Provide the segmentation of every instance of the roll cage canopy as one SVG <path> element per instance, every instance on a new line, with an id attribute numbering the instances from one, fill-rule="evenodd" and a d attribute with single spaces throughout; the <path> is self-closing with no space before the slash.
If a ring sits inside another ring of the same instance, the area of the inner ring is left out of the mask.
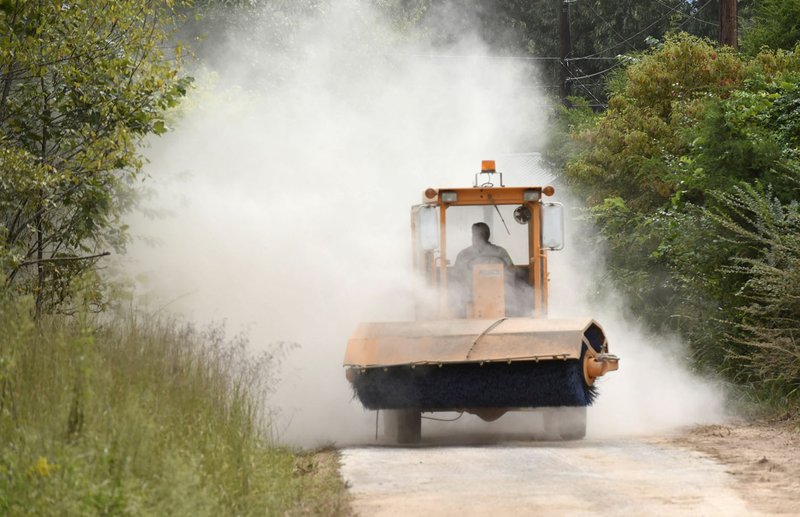
<path id="1" fill-rule="evenodd" d="M 527 223 L 528 263 L 524 266 L 527 270 L 527 281 L 534 289 L 533 304 L 533 312 L 535 316 L 545 316 L 547 308 L 547 250 L 542 243 L 542 198 L 553 194 L 555 189 L 551 186 L 506 187 L 502 186 L 479 186 L 466 188 L 429 188 L 423 194 L 423 204 L 412 208 L 412 214 L 417 213 L 424 208 L 436 208 L 438 212 L 438 245 L 432 254 L 415 248 L 418 242 L 419 221 L 412 215 L 412 230 L 414 234 L 415 252 L 415 265 L 417 269 L 428 273 L 429 283 L 439 288 L 440 296 L 440 317 L 446 314 L 448 270 L 449 262 L 447 255 L 447 209 L 456 206 L 492 206 L 515 205 L 527 208 L 530 217 Z"/>

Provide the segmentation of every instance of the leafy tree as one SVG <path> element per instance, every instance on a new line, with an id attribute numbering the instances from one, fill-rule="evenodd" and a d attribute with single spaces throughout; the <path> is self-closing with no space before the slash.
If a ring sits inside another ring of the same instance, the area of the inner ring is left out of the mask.
<path id="1" fill-rule="evenodd" d="M 706 189 L 725 190 L 730 184 L 738 182 L 752 183 L 758 181 L 771 185 L 778 196 L 785 201 L 795 198 L 796 181 L 800 174 L 800 88 L 798 84 L 800 74 L 788 71 L 778 80 L 751 79 L 728 97 L 709 101 L 704 111 L 702 123 L 686 131 L 686 135 L 691 139 L 689 150 L 692 165 L 698 173 L 682 170 L 683 192 L 698 200 Z"/>
<path id="2" fill-rule="evenodd" d="M 167 131 L 162 114 L 184 95 L 189 79 L 178 75 L 179 50 L 168 56 L 165 51 L 171 20 L 172 2 L 120 0 L 27 1 L 3 0 L 0 4 L 0 184 L 0 263 L 6 289 L 35 295 L 37 314 L 69 302 L 73 279 L 94 266 L 98 258 L 111 251 L 122 251 L 126 242 L 126 229 L 119 218 L 131 205 L 133 188 L 143 161 L 136 147 L 145 135 Z"/>
<path id="3" fill-rule="evenodd" d="M 742 49 L 751 55 L 756 55 L 764 46 L 773 49 L 779 49 L 792 50 L 800 41 L 800 0 L 758 0 L 751 9 L 752 13 L 742 41 Z"/>
<path id="4" fill-rule="evenodd" d="M 583 131 L 576 137 L 584 146 L 584 153 L 567 165 L 565 176 L 593 205 L 609 197 L 620 197 L 633 208 L 646 211 L 662 207 L 676 192 L 683 181 L 673 165 L 679 163 L 689 143 L 683 133 L 684 128 L 693 126 L 701 115 L 706 98 L 726 95 L 743 81 L 744 65 L 731 50 L 718 50 L 708 42 L 685 34 L 668 38 L 658 49 L 640 57 L 627 70 L 611 91 L 608 111 L 599 118 L 596 126 Z"/>

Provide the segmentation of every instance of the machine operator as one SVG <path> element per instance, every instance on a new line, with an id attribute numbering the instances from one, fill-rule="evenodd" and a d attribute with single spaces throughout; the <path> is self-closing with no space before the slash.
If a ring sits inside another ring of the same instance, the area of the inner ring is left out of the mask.
<path id="1" fill-rule="evenodd" d="M 455 266 L 457 271 L 470 271 L 473 264 L 487 258 L 489 262 L 501 262 L 507 267 L 513 265 L 512 259 L 507 251 L 502 247 L 489 242 L 490 234 L 489 226 L 486 223 L 478 222 L 472 225 L 472 245 L 459 252 L 456 259 Z"/>

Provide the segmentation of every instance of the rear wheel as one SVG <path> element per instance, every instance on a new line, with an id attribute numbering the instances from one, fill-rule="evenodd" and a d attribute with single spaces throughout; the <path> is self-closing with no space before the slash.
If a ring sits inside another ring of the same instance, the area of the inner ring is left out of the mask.
<path id="1" fill-rule="evenodd" d="M 566 440 L 578 440 L 584 438 L 586 433 L 586 406 L 579 407 L 543 408 L 542 412 L 544 427 L 544 431 L 547 439 Z"/>
<path id="2" fill-rule="evenodd" d="M 414 409 L 404 409 L 400 410 L 384 410 L 384 434 L 386 438 L 393 442 L 402 444 L 417 443 L 421 440 L 421 411 Z"/>

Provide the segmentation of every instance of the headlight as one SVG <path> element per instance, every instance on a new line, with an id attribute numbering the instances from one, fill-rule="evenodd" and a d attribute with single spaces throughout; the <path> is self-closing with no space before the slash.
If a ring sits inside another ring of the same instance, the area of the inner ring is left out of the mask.
<path id="1" fill-rule="evenodd" d="M 524 190 L 523 197 L 524 201 L 538 201 L 540 197 L 539 191 L 534 189 Z"/>
<path id="2" fill-rule="evenodd" d="M 442 202 L 447 203 L 453 203 L 457 202 L 457 193 L 452 191 L 443 191 L 445 192 L 441 192 L 441 198 Z"/>

